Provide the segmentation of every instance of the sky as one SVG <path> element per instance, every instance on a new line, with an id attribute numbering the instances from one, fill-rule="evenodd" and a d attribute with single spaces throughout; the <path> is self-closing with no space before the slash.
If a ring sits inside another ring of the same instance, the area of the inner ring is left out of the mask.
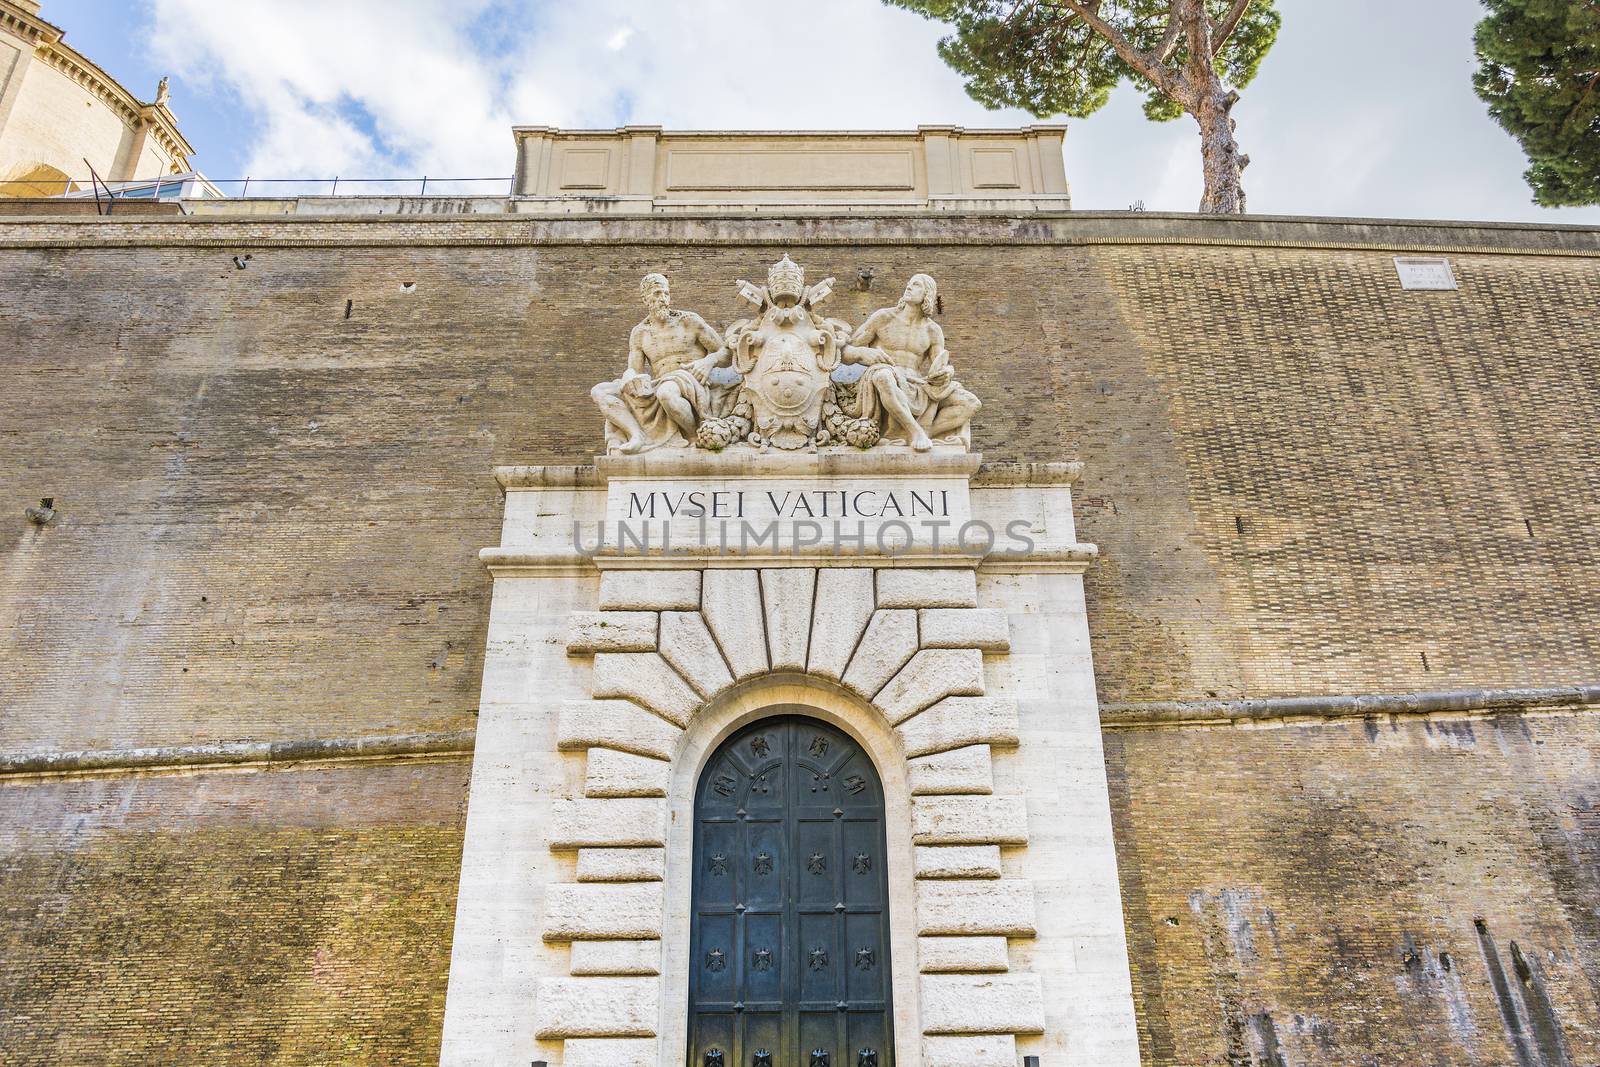
<path id="1" fill-rule="evenodd" d="M 896 129 L 934 123 L 996 128 L 1040 121 L 1019 110 L 988 111 L 972 101 L 934 49 L 945 27 L 871 0 L 226 0 L 44 0 L 42 15 L 67 31 L 67 40 L 146 100 L 160 76 L 171 75 L 172 106 L 196 152 L 192 163 L 211 178 L 503 177 L 513 169 L 512 124 L 607 129 L 630 123 L 685 129 Z M 1520 221 L 1598 225 L 1600 207 L 1550 210 L 1536 206 L 1521 176 L 1527 164 L 1518 144 L 1489 119 L 1471 87 L 1473 27 L 1483 12 L 1476 0 L 1279 0 L 1283 32 L 1235 111 L 1241 148 L 1252 158 L 1244 177 L 1251 213 Z M 1189 117 L 1158 125 L 1143 118 L 1137 93 L 1125 85 L 1089 120 L 1067 120 L 1066 169 L 1077 209 L 1194 211 L 1201 191 L 1197 128 Z"/>

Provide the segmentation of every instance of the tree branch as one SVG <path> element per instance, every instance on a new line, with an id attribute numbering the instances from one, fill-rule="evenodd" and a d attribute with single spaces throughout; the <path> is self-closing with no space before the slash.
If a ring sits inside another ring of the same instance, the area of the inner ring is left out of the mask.
<path id="1" fill-rule="evenodd" d="M 1172 0 L 1169 9 L 1167 28 L 1155 51 L 1157 59 L 1164 63 L 1171 57 L 1182 37 L 1181 28 L 1181 21 L 1178 15 L 1178 7 L 1177 0 Z"/>
<path id="2" fill-rule="evenodd" d="M 1166 67 L 1156 56 L 1138 49 L 1119 31 L 1098 15 L 1099 0 L 1061 0 L 1062 4 L 1074 13 L 1108 43 L 1123 61 L 1153 83 L 1160 91 L 1181 103 L 1189 99 L 1191 95 L 1187 82 L 1180 76 Z"/>
<path id="3" fill-rule="evenodd" d="M 1252 0 L 1234 0 L 1232 7 L 1216 25 L 1213 32 L 1212 56 L 1218 55 L 1237 28 L 1251 4 Z"/>

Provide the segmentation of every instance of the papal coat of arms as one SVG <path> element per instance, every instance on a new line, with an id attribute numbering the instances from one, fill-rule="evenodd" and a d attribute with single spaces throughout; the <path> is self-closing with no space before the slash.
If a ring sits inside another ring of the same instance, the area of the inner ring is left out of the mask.
<path id="1" fill-rule="evenodd" d="M 966 449 L 970 442 L 969 422 L 981 402 L 956 379 L 935 313 L 938 307 L 935 281 L 926 274 L 913 275 L 897 305 L 875 311 L 859 328 L 817 310 L 832 291 L 832 278 L 807 286 L 803 269 L 786 255 L 769 269 L 765 287 L 739 280 L 739 295 L 755 307 L 755 316 L 732 323 L 722 335 L 697 314 L 671 308 L 669 283 L 662 274 L 647 274 L 640 284 L 648 314 L 630 333 L 628 366 L 621 378 L 595 386 L 590 393 L 604 416 L 608 451 L 627 455 L 670 445 L 720 451 L 734 445 L 790 451 L 836 446 L 860 448 L 899 444 L 921 452 L 941 443 Z M 863 368 L 852 382 L 834 373 L 847 364 Z"/>

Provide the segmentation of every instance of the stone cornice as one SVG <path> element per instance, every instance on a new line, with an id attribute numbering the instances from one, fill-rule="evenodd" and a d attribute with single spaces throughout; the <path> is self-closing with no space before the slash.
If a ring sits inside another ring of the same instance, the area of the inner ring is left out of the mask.
<path id="1" fill-rule="evenodd" d="M 474 743 L 473 730 L 447 732 L 340 738 L 310 738 L 275 741 L 223 742 L 185 745 L 94 750 L 0 752 L 0 778 L 73 776 L 234 767 L 261 767 L 313 762 L 372 762 L 471 755 Z"/>
<path id="2" fill-rule="evenodd" d="M 1600 706 L 1600 685 L 1578 686 L 1447 690 L 1392 694 L 1371 694 L 1106 704 L 1101 707 L 1101 724 L 1111 728 L 1148 728 L 1170 726 L 1245 726 L 1264 723 L 1293 724 L 1336 719 L 1359 719 L 1440 715 L 1485 717 L 1501 712 L 1543 710 L 1579 710 Z"/>
<path id="3" fill-rule="evenodd" d="M 64 31 L 50 23 L 12 3 L 0 0 L 0 28 L 17 36 L 36 48 L 58 45 L 64 35 Z"/>
<path id="4" fill-rule="evenodd" d="M 1246 216 L 1224 217 L 1179 214 L 1070 212 L 1021 214 L 1001 212 L 939 213 L 882 210 L 864 214 L 762 216 L 697 213 L 645 216 L 488 214 L 427 217 L 413 214 L 287 215 L 194 215 L 178 217 L 13 217 L 0 221 L 0 248 L 119 247 L 274 248 L 552 246 L 556 245 L 808 247 L 851 246 L 1191 246 L 1599 257 L 1600 227 L 1495 223 Z"/>

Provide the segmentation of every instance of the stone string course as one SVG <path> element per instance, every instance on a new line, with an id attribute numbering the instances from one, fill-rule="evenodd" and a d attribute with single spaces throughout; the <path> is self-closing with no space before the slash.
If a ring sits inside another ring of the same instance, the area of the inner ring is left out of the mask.
<path id="1" fill-rule="evenodd" d="M 662 768 L 653 797 L 663 797 L 673 742 L 701 702 L 765 671 L 804 672 L 845 684 L 884 716 L 908 757 L 916 863 L 915 925 L 921 959 L 921 1015 L 928 1063 L 980 1064 L 1005 1058 L 1016 1035 L 1042 1032 L 1044 1012 L 1040 982 L 1033 974 L 1012 971 L 1006 941 L 1035 934 L 1034 883 L 1000 877 L 1000 846 L 1023 848 L 1029 839 L 1023 798 L 995 795 L 990 750 L 1019 744 L 1015 703 L 983 695 L 983 656 L 1005 654 L 1010 642 L 1004 614 L 979 607 L 971 569 L 787 569 L 674 571 L 667 586 L 660 572 L 608 572 L 601 578 L 602 611 L 574 613 L 569 631 L 568 655 L 594 657 L 594 701 L 572 703 L 562 710 L 560 748 L 588 752 L 584 795 L 558 803 L 552 849 L 578 851 L 578 883 L 550 885 L 544 939 L 572 943 L 571 978 L 545 979 L 537 997 L 537 1034 L 543 1039 L 565 1039 L 569 1064 L 591 1054 L 587 1041 L 630 1039 L 607 1047 L 608 1067 L 644 1067 L 655 1064 L 654 983 L 640 981 L 642 944 L 660 938 L 664 919 L 661 887 L 666 801 L 618 791 L 615 772 L 595 773 L 618 758 Z"/>

